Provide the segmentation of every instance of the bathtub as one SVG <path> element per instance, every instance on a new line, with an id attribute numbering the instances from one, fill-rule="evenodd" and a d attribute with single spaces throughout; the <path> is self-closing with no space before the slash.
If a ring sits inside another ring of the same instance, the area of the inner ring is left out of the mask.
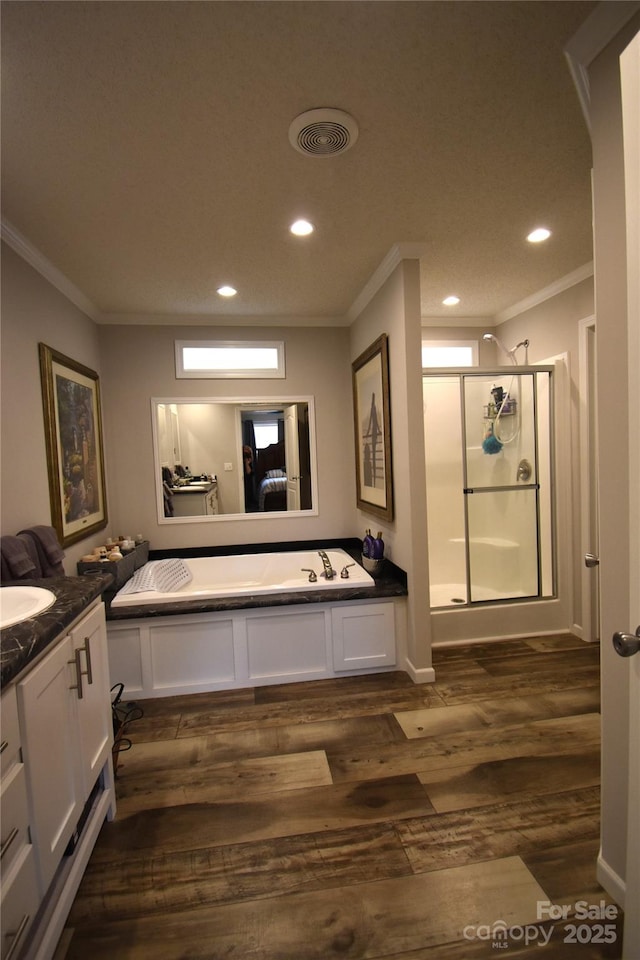
<path id="1" fill-rule="evenodd" d="M 336 574 L 332 581 L 322 577 L 323 565 L 317 550 L 216 557 L 188 558 L 183 561 L 192 575 L 192 580 L 175 591 L 164 593 L 153 591 L 130 593 L 118 592 L 111 602 L 112 607 L 120 607 L 168 603 L 187 600 L 287 592 L 303 592 L 355 588 L 374 584 L 373 578 L 342 549 L 334 549 L 325 551 Z M 317 575 L 317 582 L 311 583 L 306 570 L 314 570 Z M 340 573 L 348 565 L 348 578 L 341 577 Z"/>

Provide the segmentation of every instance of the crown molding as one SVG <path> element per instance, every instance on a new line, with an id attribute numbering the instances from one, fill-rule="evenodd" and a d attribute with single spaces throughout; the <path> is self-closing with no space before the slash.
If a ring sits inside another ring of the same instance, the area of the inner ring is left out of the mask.
<path id="1" fill-rule="evenodd" d="M 530 309 L 576 285 L 594 275 L 594 265 L 591 261 L 530 296 L 495 315 L 494 320 L 496 326 L 525 312 Z"/>
<path id="2" fill-rule="evenodd" d="M 566 45 L 564 52 L 574 83 L 589 133 L 591 133 L 590 104 L 590 91 L 588 68 L 598 55 L 610 42 L 640 8 L 640 0 L 603 0 L 593 11 Z"/>
<path id="3" fill-rule="evenodd" d="M 27 262 L 42 276 L 77 307 L 95 322 L 99 320 L 99 310 L 77 287 L 15 228 L 10 222 L 3 218 L 0 225 L 1 237 L 19 256 Z"/>
<path id="4" fill-rule="evenodd" d="M 421 327 L 457 328 L 462 327 L 479 327 L 493 326 L 495 322 L 494 316 L 453 317 L 443 316 L 423 316 L 421 319 Z"/>
<path id="5" fill-rule="evenodd" d="M 380 289 L 396 268 L 403 260 L 418 259 L 425 255 L 426 245 L 417 243 L 398 243 L 393 246 L 368 281 L 347 312 L 348 323 L 352 323 L 360 314 Z"/>
<path id="6" fill-rule="evenodd" d="M 96 322 L 102 325 L 121 325 L 134 326 L 138 325 L 175 326 L 262 327 L 295 327 L 299 328 L 324 327 L 346 327 L 350 323 L 344 315 L 330 316 L 314 316 L 298 315 L 284 316 L 262 315 L 202 314 L 195 315 L 183 314 L 123 313 L 103 313 L 98 315 Z"/>

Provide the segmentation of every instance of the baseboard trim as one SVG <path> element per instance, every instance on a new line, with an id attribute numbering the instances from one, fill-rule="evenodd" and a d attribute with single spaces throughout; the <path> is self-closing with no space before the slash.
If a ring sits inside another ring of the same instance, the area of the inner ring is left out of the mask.
<path id="1" fill-rule="evenodd" d="M 446 639 L 432 642 L 432 649 L 444 649 L 453 647 L 468 646 L 472 646 L 476 644 L 498 643 L 510 640 L 521 640 L 534 639 L 547 636 L 555 637 L 560 636 L 572 637 L 574 632 L 569 629 L 561 630 L 541 630 L 534 633 L 530 632 L 520 633 L 508 633 L 497 635 L 480 637 L 473 639 Z"/>
<path id="2" fill-rule="evenodd" d="M 415 684 L 434 683 L 436 678 L 434 667 L 422 668 L 418 668 L 414 666 L 410 660 L 406 657 L 405 664 L 405 670 Z"/>
<path id="3" fill-rule="evenodd" d="M 626 883 L 610 866 L 606 861 L 600 850 L 597 860 L 597 879 L 600 884 L 620 906 L 624 909 L 625 898 L 626 894 Z"/>

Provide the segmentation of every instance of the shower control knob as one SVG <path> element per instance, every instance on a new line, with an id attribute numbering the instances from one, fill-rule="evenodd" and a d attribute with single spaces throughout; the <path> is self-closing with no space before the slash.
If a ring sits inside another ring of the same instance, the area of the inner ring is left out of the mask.
<path id="1" fill-rule="evenodd" d="M 623 657 L 629 657 L 637 653 L 640 649 L 640 626 L 638 626 L 635 635 L 618 632 L 613 633 L 612 641 L 617 654 Z"/>
<path id="2" fill-rule="evenodd" d="M 588 568 L 593 568 L 599 566 L 599 558 L 591 553 L 586 553 L 584 558 L 585 566 Z"/>

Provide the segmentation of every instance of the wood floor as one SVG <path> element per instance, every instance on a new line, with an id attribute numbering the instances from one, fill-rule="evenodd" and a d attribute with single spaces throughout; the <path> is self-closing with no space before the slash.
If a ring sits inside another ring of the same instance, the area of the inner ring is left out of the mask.
<path id="1" fill-rule="evenodd" d="M 141 702 L 146 716 L 131 727 L 132 749 L 119 757 L 117 819 L 104 827 L 73 906 L 57 955 L 68 960 L 204 960 L 330 960 L 336 958 L 406 960 L 470 960 L 493 957 L 595 960 L 620 957 L 622 920 L 601 916 L 610 900 L 595 880 L 599 837 L 599 648 L 566 635 L 444 649 L 435 652 L 436 684 L 415 685 L 401 672 Z M 554 924 L 537 906 L 545 900 L 558 915 L 566 905 L 569 917 Z"/>

